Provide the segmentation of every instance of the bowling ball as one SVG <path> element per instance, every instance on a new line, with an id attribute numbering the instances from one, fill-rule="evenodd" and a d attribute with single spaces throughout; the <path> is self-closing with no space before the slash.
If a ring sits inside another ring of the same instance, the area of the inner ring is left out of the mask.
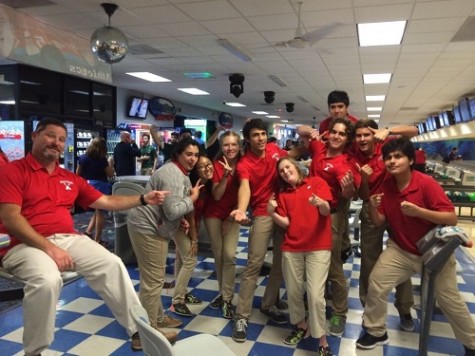
<path id="1" fill-rule="evenodd" d="M 472 192 L 468 194 L 469 196 L 469 198 L 470 202 L 471 202 L 475 203 L 475 192 Z"/>

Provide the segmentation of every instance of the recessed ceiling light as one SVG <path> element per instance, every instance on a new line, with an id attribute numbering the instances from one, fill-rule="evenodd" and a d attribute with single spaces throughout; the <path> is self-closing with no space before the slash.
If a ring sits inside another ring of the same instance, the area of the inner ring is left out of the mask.
<path id="1" fill-rule="evenodd" d="M 391 22 L 368 23 L 358 24 L 357 26 L 359 43 L 361 47 L 372 46 L 395 45 L 400 45 L 403 37 L 407 21 L 393 21 Z"/>
<path id="2" fill-rule="evenodd" d="M 133 76 L 138 78 L 141 79 L 152 82 L 170 82 L 172 81 L 168 79 L 154 74 L 149 72 L 128 72 L 127 75 Z"/>
<path id="3" fill-rule="evenodd" d="M 281 117 L 280 116 L 274 115 L 268 115 L 265 117 L 273 119 L 277 119 Z"/>
<path id="4" fill-rule="evenodd" d="M 367 107 L 367 111 L 382 111 L 382 107 Z"/>
<path id="5" fill-rule="evenodd" d="M 282 123 L 287 123 L 290 121 L 288 120 L 281 120 Z"/>
<path id="6" fill-rule="evenodd" d="M 391 79 L 391 73 L 383 73 L 379 74 L 363 74 L 363 78 L 364 84 L 372 84 L 389 83 Z"/>
<path id="7" fill-rule="evenodd" d="M 236 102 L 225 102 L 225 105 L 233 107 L 246 107 L 246 105 Z"/>
<path id="8" fill-rule="evenodd" d="M 384 101 L 385 99 L 385 95 L 367 95 L 366 97 L 366 101 Z"/>
<path id="9" fill-rule="evenodd" d="M 177 88 L 177 90 L 193 95 L 209 95 L 211 94 L 207 92 L 199 89 L 197 88 Z"/>
<path id="10" fill-rule="evenodd" d="M 372 114 L 368 115 L 368 118 L 380 118 L 381 115 L 379 114 Z"/>
<path id="11" fill-rule="evenodd" d="M 262 111 L 252 111 L 253 114 L 260 115 L 268 115 L 268 112 Z"/>

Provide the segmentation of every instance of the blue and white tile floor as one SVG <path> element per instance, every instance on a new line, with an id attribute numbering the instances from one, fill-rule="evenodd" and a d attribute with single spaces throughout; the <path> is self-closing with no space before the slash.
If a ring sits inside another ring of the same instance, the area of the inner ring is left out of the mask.
<path id="1" fill-rule="evenodd" d="M 317 340 L 310 338 L 304 340 L 295 347 L 285 345 L 283 341 L 293 327 L 289 324 L 283 325 L 274 324 L 259 312 L 260 301 L 268 278 L 260 277 L 254 300 L 254 310 L 249 322 L 248 339 L 245 343 L 236 343 L 231 339 L 232 322 L 222 317 L 220 310 L 214 310 L 208 307 L 209 302 L 217 295 L 217 282 L 212 258 L 200 257 L 189 287 L 196 296 L 204 300 L 203 304 L 189 306 L 191 311 L 196 315 L 192 318 L 178 317 L 184 321 L 182 328 L 176 330 L 181 338 L 204 332 L 217 335 L 238 355 L 312 355 L 317 346 Z M 131 351 L 128 338 L 124 330 L 116 321 L 101 299 L 87 285 L 82 278 L 64 287 L 57 309 L 55 340 L 49 349 L 42 355 L 141 355 Z M 350 283 L 348 320 L 345 332 L 341 338 L 329 336 L 328 340 L 335 355 L 407 356 L 418 355 L 418 337 L 420 313 L 418 287 L 421 279 L 416 276 L 412 279 L 415 289 L 416 308 L 411 312 L 416 321 L 416 332 L 406 332 L 399 330 L 399 317 L 390 299 L 388 306 L 388 317 L 387 321 L 390 344 L 370 351 L 355 350 L 355 341 L 361 333 L 362 310 L 358 296 L 359 258 L 353 257 L 344 265 Z M 23 355 L 22 344 L 22 308 L 18 307 L 0 314 L 0 355 Z M 435 314 L 432 323 L 428 350 L 430 355 L 464 355 L 463 347 L 455 340 L 449 324 L 443 315 Z M 475 263 L 462 249 L 458 249 L 456 254 L 459 265 L 458 284 L 470 311 L 475 320 Z M 242 228 L 238 251 L 237 283 L 245 265 L 247 256 L 246 244 L 248 231 Z M 128 266 L 128 270 L 137 290 L 139 290 L 139 279 L 137 266 Z M 162 298 L 164 304 L 167 308 L 171 302 L 172 290 L 164 290 Z M 167 280 L 172 281 L 174 255 L 170 254 Z M 280 292 L 285 297 L 285 288 Z"/>

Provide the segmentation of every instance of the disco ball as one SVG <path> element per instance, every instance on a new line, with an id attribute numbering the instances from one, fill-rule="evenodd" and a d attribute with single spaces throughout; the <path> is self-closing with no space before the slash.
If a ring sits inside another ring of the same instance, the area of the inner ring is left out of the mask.
<path id="1" fill-rule="evenodd" d="M 128 38 L 119 30 L 111 26 L 104 26 L 97 29 L 93 34 L 90 41 L 91 49 L 94 55 L 101 61 L 111 64 L 119 62 L 125 58 L 128 48 Z"/>

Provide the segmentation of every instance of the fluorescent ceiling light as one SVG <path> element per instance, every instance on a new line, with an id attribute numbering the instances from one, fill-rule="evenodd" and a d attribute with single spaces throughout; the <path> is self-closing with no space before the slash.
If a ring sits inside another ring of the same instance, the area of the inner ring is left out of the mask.
<path id="1" fill-rule="evenodd" d="M 366 101 L 384 101 L 385 99 L 385 95 L 370 95 L 366 96 Z"/>
<path id="2" fill-rule="evenodd" d="M 128 72 L 127 75 L 133 76 L 138 78 L 141 79 L 152 82 L 170 82 L 172 81 L 168 79 L 154 74 L 149 72 Z"/>
<path id="3" fill-rule="evenodd" d="M 367 111 L 382 111 L 382 107 L 367 107 Z"/>
<path id="4" fill-rule="evenodd" d="M 280 121 L 283 123 L 287 123 L 290 121 L 288 120 L 284 120 L 286 119 Z"/>
<path id="5" fill-rule="evenodd" d="M 253 114 L 260 115 L 268 115 L 268 112 L 262 111 L 252 111 Z"/>
<path id="6" fill-rule="evenodd" d="M 0 104 L 9 105 L 15 105 L 15 100 L 0 100 Z"/>
<path id="7" fill-rule="evenodd" d="M 252 61 L 252 59 L 249 54 L 248 54 L 243 50 L 234 44 L 230 42 L 226 39 L 218 39 L 218 44 L 243 61 Z"/>
<path id="8" fill-rule="evenodd" d="M 277 119 L 281 117 L 280 116 L 274 115 L 268 115 L 265 117 L 273 119 Z"/>
<path id="9" fill-rule="evenodd" d="M 176 88 L 180 91 L 193 95 L 209 95 L 211 94 L 207 92 L 199 89 L 197 88 Z"/>
<path id="10" fill-rule="evenodd" d="M 233 107 L 246 107 L 246 105 L 236 102 L 225 102 L 225 105 Z"/>
<path id="11" fill-rule="evenodd" d="M 389 83 L 391 79 L 391 73 L 383 73 L 379 74 L 363 74 L 363 78 L 364 84 L 374 84 Z"/>
<path id="12" fill-rule="evenodd" d="M 407 21 L 394 21 L 392 22 L 367 23 L 357 24 L 359 43 L 361 47 L 371 46 L 400 45 L 403 37 Z"/>
<path id="13" fill-rule="evenodd" d="M 380 118 L 381 115 L 379 114 L 372 114 L 368 115 L 368 118 Z"/>

